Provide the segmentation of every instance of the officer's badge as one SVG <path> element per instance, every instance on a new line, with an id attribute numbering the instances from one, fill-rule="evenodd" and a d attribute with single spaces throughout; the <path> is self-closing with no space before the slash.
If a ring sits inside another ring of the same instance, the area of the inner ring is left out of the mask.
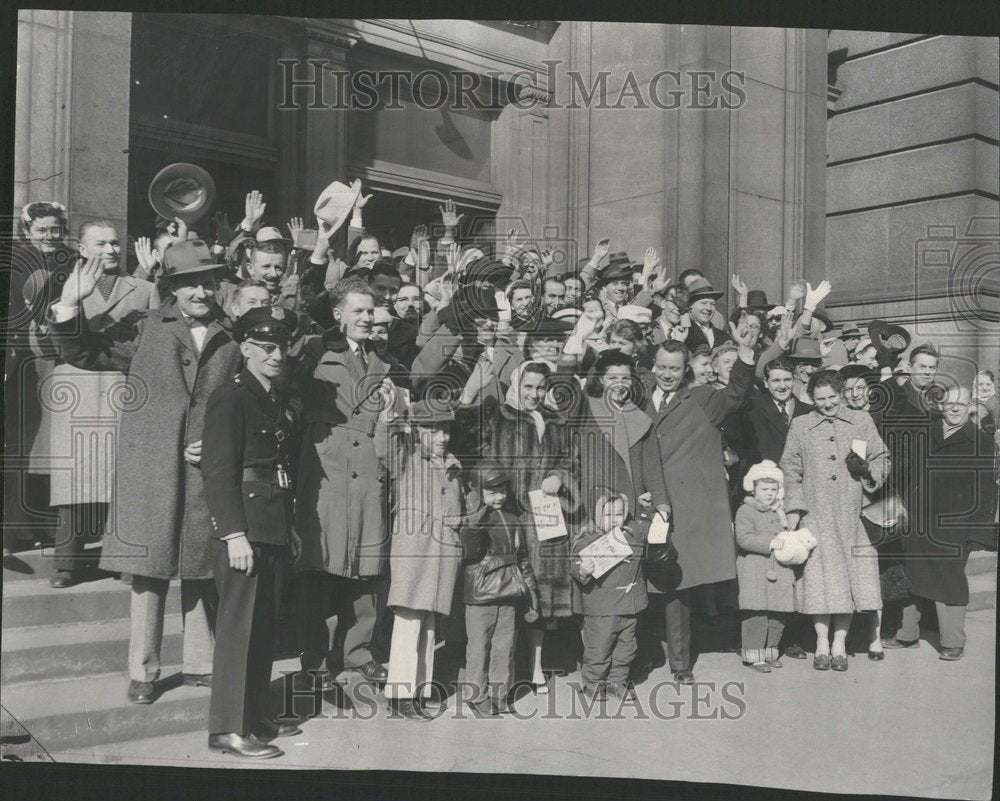
<path id="1" fill-rule="evenodd" d="M 271 306 L 271 315 L 273 319 L 280 320 L 285 320 L 285 310 L 280 306 L 274 305 L 276 306 Z"/>

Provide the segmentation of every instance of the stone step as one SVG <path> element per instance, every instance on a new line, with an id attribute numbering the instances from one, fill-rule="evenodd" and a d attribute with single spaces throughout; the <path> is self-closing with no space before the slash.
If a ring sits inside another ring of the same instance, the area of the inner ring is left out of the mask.
<path id="1" fill-rule="evenodd" d="M 968 576 L 978 575 L 984 573 L 991 573 L 996 575 L 997 571 L 997 553 L 986 551 L 973 551 L 969 557 L 965 571 Z"/>
<path id="2" fill-rule="evenodd" d="M 15 581 L 38 579 L 48 579 L 55 572 L 53 567 L 54 551 L 50 546 L 19 551 L 3 559 L 3 579 L 5 584 Z M 94 563 L 99 559 L 101 542 L 89 543 L 84 546 L 86 561 Z"/>
<path id="3" fill-rule="evenodd" d="M 130 617 L 131 588 L 116 579 L 108 577 L 86 582 L 64 589 L 51 589 L 46 578 L 3 583 L 2 628 L 7 629 L 90 621 L 106 621 Z M 172 614 L 181 612 L 179 584 L 174 583 L 167 595 L 166 612 Z"/>
<path id="4" fill-rule="evenodd" d="M 36 681 L 112 673 L 121 670 L 127 663 L 130 623 L 128 618 L 108 621 L 94 621 L 48 625 L 4 630 L 0 681 L 5 686 L 11 682 Z M 180 663 L 182 656 L 182 620 L 179 614 L 165 615 L 164 634 L 161 649 L 161 662 L 168 664 Z"/>
<path id="5" fill-rule="evenodd" d="M 125 698 L 128 685 L 127 673 L 121 672 L 40 682 L 29 681 L 3 685 L 3 704 L 12 716 L 50 753 L 85 748 L 103 743 L 128 741 L 186 732 L 207 731 L 210 689 L 183 686 L 180 681 L 180 667 L 163 669 L 162 693 L 152 705 L 129 704 Z M 280 679 L 284 673 L 298 670 L 298 659 L 287 659 L 275 663 L 272 679 Z"/>
<path id="6" fill-rule="evenodd" d="M 968 612 L 994 608 L 996 603 L 997 577 L 995 573 L 980 573 L 968 577 L 970 594 L 969 603 L 967 608 Z"/>

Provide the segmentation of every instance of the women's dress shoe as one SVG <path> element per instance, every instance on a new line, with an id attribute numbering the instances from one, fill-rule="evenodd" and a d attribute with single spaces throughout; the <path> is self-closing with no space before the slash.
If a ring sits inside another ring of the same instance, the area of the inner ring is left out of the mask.
<path id="1" fill-rule="evenodd" d="M 794 659 L 806 659 L 808 655 L 805 650 L 798 645 L 792 645 L 784 650 L 784 655 Z"/>
<path id="2" fill-rule="evenodd" d="M 904 648 L 919 647 L 921 641 L 917 640 L 909 641 L 893 638 L 889 638 L 881 640 L 882 647 L 885 649 L 899 649 Z"/>
<path id="3" fill-rule="evenodd" d="M 548 685 L 548 677 L 546 676 L 542 683 L 532 683 L 533 690 L 536 695 L 545 695 L 549 693 L 550 689 Z"/>
<path id="4" fill-rule="evenodd" d="M 387 681 L 388 675 L 387 669 L 375 660 L 374 659 L 355 669 L 359 672 L 369 681 L 375 683 L 383 683 Z"/>
<path id="5" fill-rule="evenodd" d="M 963 658 L 964 652 L 964 647 L 956 647 L 954 648 L 941 648 L 939 655 L 939 660 L 950 661 L 957 661 Z"/>
<path id="6" fill-rule="evenodd" d="M 73 572 L 69 571 L 57 571 L 50 579 L 49 583 L 51 588 L 68 588 L 74 586 L 76 583 L 76 578 Z"/>
<path id="7" fill-rule="evenodd" d="M 253 733 L 245 737 L 232 733 L 225 733 L 221 734 L 209 734 L 208 745 L 210 749 L 219 751 L 243 758 L 254 759 L 263 759 L 281 756 L 285 753 L 272 744 L 266 744 L 259 741 Z"/>
<path id="8" fill-rule="evenodd" d="M 694 679 L 693 672 L 688 669 L 684 669 L 673 672 L 673 679 L 680 684 L 694 684 Z"/>
<path id="9" fill-rule="evenodd" d="M 254 733 L 256 735 L 270 739 L 296 736 L 302 734 L 302 730 L 297 726 L 293 724 L 267 719 L 261 719 L 258 723 Z"/>
<path id="10" fill-rule="evenodd" d="M 818 654 L 814 656 L 813 665 L 814 669 L 819 670 L 829 670 L 831 666 L 831 656 L 824 654 Z"/>
<path id="11" fill-rule="evenodd" d="M 142 682 L 131 679 L 127 693 L 127 699 L 130 703 L 137 704 L 152 704 L 156 697 L 155 686 L 153 682 Z"/>
<path id="12" fill-rule="evenodd" d="M 765 664 L 773 668 L 782 668 L 783 664 L 781 662 L 779 657 L 774 659 L 765 659 Z"/>
<path id="13" fill-rule="evenodd" d="M 848 660 L 846 655 L 838 655 L 831 658 L 831 667 L 834 671 L 843 672 L 848 671 Z"/>
<path id="14" fill-rule="evenodd" d="M 212 684 L 212 674 L 185 674 L 183 676 L 183 686 L 200 687 L 206 687 L 210 688 Z"/>
<path id="15" fill-rule="evenodd" d="M 870 650 L 867 651 L 868 659 L 874 661 L 880 661 L 884 660 L 884 651 L 880 650 L 876 651 Z"/>
<path id="16" fill-rule="evenodd" d="M 771 673 L 771 668 L 767 664 L 763 662 L 759 662 L 755 663 L 744 662 L 744 664 L 759 673 Z"/>

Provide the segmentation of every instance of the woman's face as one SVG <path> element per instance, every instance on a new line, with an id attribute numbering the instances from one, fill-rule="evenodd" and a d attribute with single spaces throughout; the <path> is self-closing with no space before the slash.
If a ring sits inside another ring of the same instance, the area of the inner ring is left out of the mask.
<path id="1" fill-rule="evenodd" d="M 637 344 L 636 342 L 618 335 L 612 335 L 608 342 L 610 348 L 618 349 L 625 355 L 630 356 L 634 354 Z"/>
<path id="2" fill-rule="evenodd" d="M 869 402 L 869 390 L 868 385 L 864 378 L 856 377 L 847 380 L 845 383 L 844 398 L 849 408 L 860 410 L 867 409 Z"/>
<path id="3" fill-rule="evenodd" d="M 579 299 L 582 293 L 582 284 L 579 278 L 573 277 L 565 278 L 565 282 L 566 291 L 564 300 L 567 305 L 575 305 Z"/>
<path id="4" fill-rule="evenodd" d="M 489 318 L 475 318 L 474 323 L 476 334 L 476 342 L 484 347 L 491 347 L 495 344 L 497 323 Z"/>
<path id="5" fill-rule="evenodd" d="M 603 306 L 599 300 L 589 300 L 584 303 L 583 310 L 583 315 L 589 319 L 594 320 L 599 322 L 604 320 L 605 315 Z"/>
<path id="6" fill-rule="evenodd" d="M 761 323 L 760 318 L 752 314 L 745 314 L 741 317 L 738 328 L 745 327 L 753 333 L 754 341 L 758 341 L 761 330 Z"/>
<path id="7" fill-rule="evenodd" d="M 532 372 L 524 372 L 521 378 L 520 387 L 520 398 L 523 408 L 528 411 L 535 411 L 540 407 L 545 396 L 547 379 L 546 377 L 538 373 Z"/>
<path id="8" fill-rule="evenodd" d="M 818 412 L 825 417 L 832 417 L 836 415 L 840 409 L 844 397 L 829 386 L 821 386 L 816 388 L 811 397 L 813 403 L 816 407 Z"/>
<path id="9" fill-rule="evenodd" d="M 714 366 L 714 369 L 718 378 L 721 383 L 728 384 L 731 371 L 738 357 L 738 353 L 734 351 L 727 351 L 718 357 Z"/>
<path id="10" fill-rule="evenodd" d="M 628 367 L 621 365 L 612 365 L 607 368 L 601 379 L 607 397 L 618 403 L 624 402 L 629 396 L 631 389 L 631 371 Z"/>
<path id="11" fill-rule="evenodd" d="M 662 316 L 672 327 L 680 324 L 682 315 L 679 306 L 672 297 L 668 297 L 663 300 L 662 311 Z"/>
<path id="12" fill-rule="evenodd" d="M 777 482 L 770 480 L 758 480 L 754 485 L 754 498 L 764 505 L 769 507 L 773 505 L 777 498 L 779 488 Z"/>
<path id="13" fill-rule="evenodd" d="M 63 240 L 64 227 L 61 219 L 55 216 L 47 216 L 34 219 L 27 227 L 27 231 L 29 242 L 42 253 L 54 253 Z"/>
<path id="14" fill-rule="evenodd" d="M 975 388 L 976 398 L 984 400 L 990 398 L 995 392 L 995 383 L 987 374 L 979 374 L 976 379 Z"/>
<path id="15" fill-rule="evenodd" d="M 520 317 L 524 318 L 529 316 L 533 302 L 534 295 L 531 289 L 525 288 L 521 288 L 514 291 L 511 297 L 511 307 L 513 312 Z"/>
<path id="16" fill-rule="evenodd" d="M 712 380 L 713 374 L 713 370 L 710 357 L 705 355 L 691 356 L 690 365 L 693 377 L 692 384 L 701 386 L 708 383 Z"/>
<path id="17" fill-rule="evenodd" d="M 810 376 L 819 369 L 817 365 L 804 362 L 796 362 L 794 376 L 802 384 L 808 383 Z"/>

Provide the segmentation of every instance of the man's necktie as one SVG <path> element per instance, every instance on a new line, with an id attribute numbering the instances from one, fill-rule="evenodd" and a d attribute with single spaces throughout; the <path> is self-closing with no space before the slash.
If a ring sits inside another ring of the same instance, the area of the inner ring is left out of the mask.
<path id="1" fill-rule="evenodd" d="M 785 426 L 788 427 L 790 420 L 787 409 L 787 402 L 781 402 L 779 405 L 782 418 Z"/>
<path id="2" fill-rule="evenodd" d="M 99 278 L 97 282 L 97 288 L 106 302 L 109 299 L 114 287 L 117 276 L 113 273 L 108 274 L 106 273 Z"/>

